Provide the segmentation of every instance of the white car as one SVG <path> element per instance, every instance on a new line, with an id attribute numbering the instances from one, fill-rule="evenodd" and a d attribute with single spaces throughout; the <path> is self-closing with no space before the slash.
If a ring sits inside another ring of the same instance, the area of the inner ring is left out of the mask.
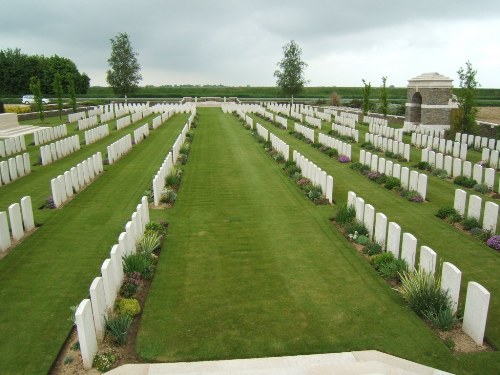
<path id="1" fill-rule="evenodd" d="M 35 99 L 34 95 L 24 95 L 21 100 L 22 103 L 27 104 L 31 104 L 35 103 Z M 50 100 L 46 98 L 42 98 L 42 102 L 45 104 L 47 104 L 51 101 Z"/>

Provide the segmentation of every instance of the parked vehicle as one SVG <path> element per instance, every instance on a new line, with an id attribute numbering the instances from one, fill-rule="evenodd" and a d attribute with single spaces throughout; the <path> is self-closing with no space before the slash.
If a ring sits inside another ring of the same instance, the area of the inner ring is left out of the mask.
<path id="1" fill-rule="evenodd" d="M 35 100 L 34 95 L 24 95 L 21 100 L 22 103 L 27 104 L 31 104 L 35 103 Z M 42 102 L 45 104 L 51 103 L 50 102 L 50 100 L 46 98 L 42 98 Z"/>

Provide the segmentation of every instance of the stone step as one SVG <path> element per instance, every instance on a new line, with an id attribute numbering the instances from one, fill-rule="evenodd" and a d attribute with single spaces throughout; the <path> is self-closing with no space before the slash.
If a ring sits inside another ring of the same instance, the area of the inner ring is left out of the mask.
<path id="1" fill-rule="evenodd" d="M 383 353 L 369 350 L 365 351 L 311 355 L 245 359 L 195 362 L 188 362 L 153 364 L 126 365 L 108 372 L 109 375 L 218 375 L 380 375 L 451 375 L 451 374 Z"/>

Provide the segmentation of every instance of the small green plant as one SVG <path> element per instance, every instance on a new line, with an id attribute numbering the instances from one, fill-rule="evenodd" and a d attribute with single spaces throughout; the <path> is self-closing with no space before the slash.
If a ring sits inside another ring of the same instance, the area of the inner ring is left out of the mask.
<path id="1" fill-rule="evenodd" d="M 160 198 L 160 202 L 166 204 L 173 204 L 176 200 L 177 196 L 176 192 L 172 189 L 167 187 L 163 191 Z"/>
<path id="2" fill-rule="evenodd" d="M 301 172 L 300 171 L 293 173 L 293 175 L 291 177 L 293 180 L 297 182 L 298 181 L 302 178 Z"/>
<path id="3" fill-rule="evenodd" d="M 73 345 L 72 344 L 70 348 L 72 351 L 76 351 L 80 350 L 80 345 L 79 341 L 76 341 Z"/>
<path id="4" fill-rule="evenodd" d="M 401 259 L 395 259 L 395 258 L 389 262 L 384 263 L 379 266 L 378 271 L 384 279 L 399 279 L 401 274 L 408 271 L 408 266 L 405 260 Z"/>
<path id="5" fill-rule="evenodd" d="M 179 154 L 186 155 L 186 157 L 189 153 L 190 149 L 190 143 L 186 142 L 181 146 L 181 149 L 179 150 Z"/>
<path id="6" fill-rule="evenodd" d="M 430 163 L 424 161 L 420 161 L 416 166 L 419 170 L 423 170 L 430 171 L 432 170 L 432 167 Z"/>
<path id="7" fill-rule="evenodd" d="M 181 170 L 177 168 L 173 168 L 169 174 L 165 179 L 165 185 L 171 187 L 179 187 L 182 176 L 182 170 Z"/>
<path id="8" fill-rule="evenodd" d="M 449 338 L 445 340 L 444 343 L 450 350 L 453 350 L 454 349 L 456 344 L 455 343 L 452 339 Z"/>
<path id="9" fill-rule="evenodd" d="M 440 287 L 440 280 L 436 279 L 433 274 L 420 270 L 413 272 L 406 272 L 400 275 L 401 286 L 398 290 L 402 297 L 415 312 L 421 317 L 425 319 L 430 314 L 436 314 L 440 311 L 451 307 L 450 297 L 447 291 L 443 291 Z"/>
<path id="10" fill-rule="evenodd" d="M 371 261 L 375 269 L 378 270 L 380 267 L 382 265 L 393 261 L 395 258 L 392 252 L 385 252 L 372 256 Z"/>
<path id="11" fill-rule="evenodd" d="M 131 274 L 135 272 L 139 273 L 143 278 L 149 278 L 152 274 L 153 261 L 150 256 L 143 253 L 136 253 L 127 255 L 122 258 L 123 268 L 125 274 Z"/>
<path id="12" fill-rule="evenodd" d="M 74 326 L 76 324 L 75 315 L 77 308 L 78 310 L 78 305 L 72 305 L 74 306 L 70 306 L 71 313 L 70 317 L 66 320 L 71 321 Z"/>
<path id="13" fill-rule="evenodd" d="M 367 245 L 369 242 L 369 238 L 365 235 L 359 235 L 355 240 L 355 242 L 361 245 Z"/>
<path id="14" fill-rule="evenodd" d="M 488 231 L 486 231 L 478 227 L 475 227 L 470 230 L 472 236 L 473 236 L 477 239 L 482 242 L 486 242 L 491 235 L 492 234 Z"/>
<path id="15" fill-rule="evenodd" d="M 69 356 L 65 356 L 64 360 L 63 364 L 64 362 L 64 366 L 65 365 L 71 364 L 74 360 L 74 358 L 72 356 L 68 355 Z"/>
<path id="16" fill-rule="evenodd" d="M 351 235 L 357 234 L 358 236 L 361 235 L 366 236 L 368 235 L 368 231 L 366 227 L 362 222 L 356 221 L 356 222 L 349 224 L 346 229 L 347 233 Z"/>
<path id="17" fill-rule="evenodd" d="M 137 243 L 136 246 L 137 251 L 144 253 L 150 256 L 155 250 L 159 249 L 161 242 L 161 236 L 155 232 L 145 232 L 144 234 Z"/>
<path id="18" fill-rule="evenodd" d="M 339 207 L 339 208 L 335 217 L 335 221 L 340 224 L 345 224 L 353 222 L 355 218 L 356 212 L 355 207 L 353 206 L 349 206 L 345 204 L 344 204 Z"/>
<path id="19" fill-rule="evenodd" d="M 371 256 L 382 253 L 383 249 L 382 250 L 382 245 L 376 242 L 370 242 L 365 248 L 364 250 L 367 254 Z"/>
<path id="20" fill-rule="evenodd" d="M 285 158 L 283 154 L 281 153 L 277 153 L 277 154 L 274 158 L 276 162 L 281 163 L 283 163 L 285 160 Z"/>
<path id="21" fill-rule="evenodd" d="M 413 190 L 408 190 L 410 191 L 404 191 L 400 194 L 409 201 L 417 203 L 419 203 L 423 202 L 423 198 L 422 197 L 418 192 Z"/>
<path id="22" fill-rule="evenodd" d="M 385 157 L 389 158 L 393 158 L 395 154 L 392 152 L 387 150 L 384 154 L 385 156 Z"/>
<path id="23" fill-rule="evenodd" d="M 363 164 L 359 162 L 355 162 L 357 163 L 353 163 L 348 167 L 354 170 L 358 170 L 358 171 L 362 168 Z"/>
<path id="24" fill-rule="evenodd" d="M 102 372 L 106 372 L 110 370 L 111 370 L 116 361 L 116 357 L 114 353 L 110 351 L 107 351 L 107 352 L 95 354 L 97 355 L 94 358 L 93 365 L 98 371 Z"/>
<path id="25" fill-rule="evenodd" d="M 468 188 L 473 188 L 476 184 L 477 186 L 477 181 L 471 178 L 469 178 L 465 176 L 456 176 L 454 180 L 454 184 Z"/>
<path id="26" fill-rule="evenodd" d="M 118 299 L 115 304 L 115 309 L 118 314 L 126 314 L 132 317 L 134 317 L 140 314 L 141 310 L 141 308 L 138 300 L 133 298 L 130 299 L 124 298 L 120 299 Z"/>
<path id="27" fill-rule="evenodd" d="M 439 209 L 435 216 L 441 219 L 446 219 L 450 216 L 459 213 L 452 207 L 446 206 L 448 207 L 443 207 Z"/>
<path id="28" fill-rule="evenodd" d="M 154 232 L 161 236 L 166 234 L 166 227 L 164 226 L 160 223 L 153 221 L 151 221 L 147 223 L 145 227 L 145 230 L 149 232 Z"/>
<path id="29" fill-rule="evenodd" d="M 119 314 L 105 319 L 106 332 L 110 334 L 113 338 L 117 345 L 122 346 L 126 341 L 129 329 L 131 325 L 132 321 L 132 317 L 126 314 Z"/>
<path id="30" fill-rule="evenodd" d="M 480 228 L 481 226 L 478 219 L 474 217 L 471 217 L 463 219 L 461 223 L 464 229 L 470 231 L 474 228 Z"/>
<path id="31" fill-rule="evenodd" d="M 434 169 L 431 173 L 441 179 L 444 179 L 448 177 L 448 174 L 446 170 L 437 168 L 439 169 Z"/>
<path id="32" fill-rule="evenodd" d="M 425 317 L 433 326 L 443 331 L 448 331 L 454 327 L 458 320 L 453 313 L 449 306 L 438 311 L 431 311 L 426 314 Z"/>
<path id="33" fill-rule="evenodd" d="M 398 188 L 401 186 L 401 183 L 399 179 L 394 177 L 387 177 L 384 186 L 386 189 L 391 190 Z"/>
<path id="34" fill-rule="evenodd" d="M 309 187 L 308 190 L 307 195 L 309 199 L 315 203 L 320 203 L 321 200 L 322 202 L 322 190 L 320 186 L 313 185 L 310 189 Z"/>
<path id="35" fill-rule="evenodd" d="M 149 189 L 144 191 L 143 196 L 146 196 L 148 201 L 148 203 L 153 203 L 154 199 L 153 189 Z"/>
<path id="36" fill-rule="evenodd" d="M 482 184 L 477 184 L 472 188 L 476 191 L 482 194 L 485 194 L 489 192 L 490 190 L 488 186 L 484 183 L 480 183 Z"/>

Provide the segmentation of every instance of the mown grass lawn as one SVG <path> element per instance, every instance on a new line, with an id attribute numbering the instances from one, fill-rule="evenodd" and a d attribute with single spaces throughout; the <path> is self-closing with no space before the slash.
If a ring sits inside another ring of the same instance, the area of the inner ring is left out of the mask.
<path id="1" fill-rule="evenodd" d="M 43 374 L 48 372 L 71 328 L 71 324 L 68 320 L 71 314 L 70 308 L 88 296 L 88 289 L 93 278 L 98 276 L 102 261 L 109 256 L 110 249 L 117 239 L 144 192 L 150 185 L 153 177 L 185 123 L 189 115 L 177 115 L 158 129 L 115 164 L 108 167 L 102 175 L 61 209 L 46 212 L 42 226 L 28 237 L 0 262 L 0 374 Z M 19 188 L 19 194 L 38 194 L 38 190 L 49 191 L 49 182 L 42 180 L 58 174 L 61 168 L 66 168 L 70 160 L 78 161 L 91 150 L 91 146 L 52 165 L 41 168 L 40 173 L 45 175 L 39 182 L 36 176 L 28 176 L 0 189 L 2 193 L 4 189 Z M 32 184 L 24 185 L 20 182 L 32 179 Z M 102 142 L 96 145 L 100 149 L 104 146 Z M 106 138 L 105 144 L 111 143 L 110 138 Z M 39 212 L 35 212 L 35 217 L 39 217 Z"/>
<path id="2" fill-rule="evenodd" d="M 232 115 L 224 115 L 220 109 L 199 109 L 200 116 L 177 202 L 165 215 L 169 223 L 169 231 L 141 321 L 137 345 L 138 352 L 145 360 L 174 362 L 182 361 L 243 358 L 375 349 L 454 372 L 459 367 L 448 349 L 426 325 L 404 305 L 395 292 L 375 273 L 367 262 L 357 253 L 328 220 L 334 211 L 330 206 L 316 207 L 306 198 Z"/>

